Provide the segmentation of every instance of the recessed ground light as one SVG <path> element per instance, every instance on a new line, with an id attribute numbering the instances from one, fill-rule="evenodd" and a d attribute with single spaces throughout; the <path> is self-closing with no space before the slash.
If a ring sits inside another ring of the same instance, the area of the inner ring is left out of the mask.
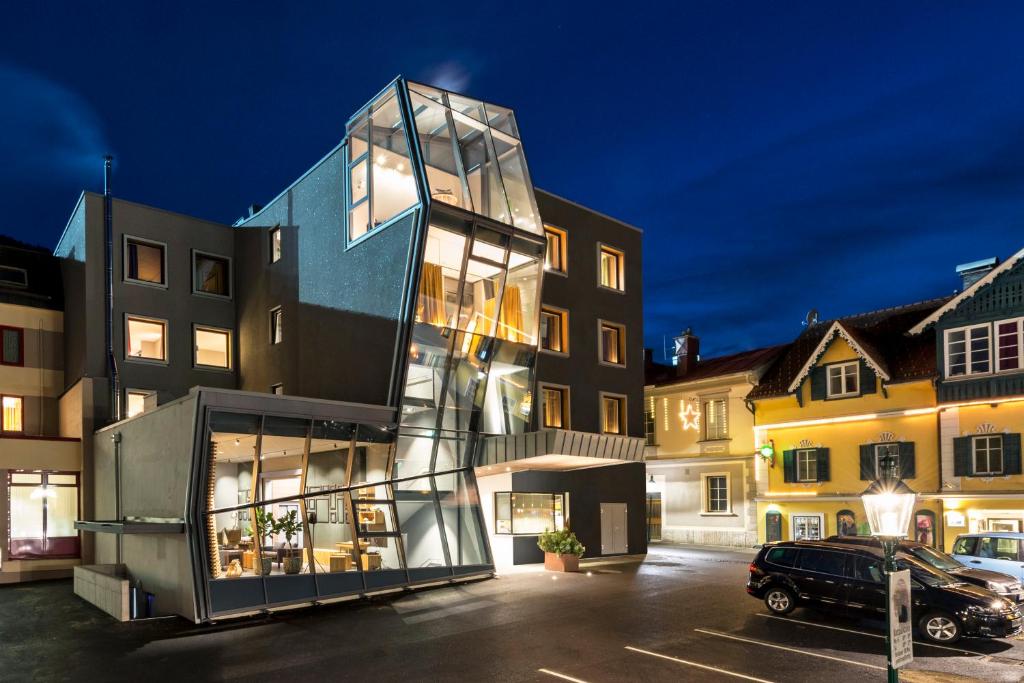
<path id="1" fill-rule="evenodd" d="M 240 440 L 241 439 L 237 438 L 234 440 L 234 444 L 237 446 L 241 445 L 240 444 Z"/>
<path id="2" fill-rule="evenodd" d="M 586 574 L 587 577 L 592 576 L 592 572 L 591 571 L 587 571 Z"/>

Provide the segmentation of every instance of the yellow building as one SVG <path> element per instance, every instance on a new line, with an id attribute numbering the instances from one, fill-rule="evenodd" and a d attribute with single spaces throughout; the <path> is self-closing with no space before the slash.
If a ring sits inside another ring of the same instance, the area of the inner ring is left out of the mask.
<path id="1" fill-rule="evenodd" d="M 646 453 L 649 534 L 652 541 L 728 546 L 751 547 L 757 542 L 754 497 L 756 472 L 753 415 L 745 398 L 784 347 L 770 347 L 710 359 L 699 358 L 699 340 L 689 330 L 676 340 L 676 364 L 670 367 L 654 366 L 648 369 L 644 400 L 648 442 Z"/>
<path id="2" fill-rule="evenodd" d="M 936 395 L 932 384 L 936 376 L 935 345 L 931 332 L 909 337 L 905 333 L 948 301 L 944 298 L 823 322 L 812 322 L 778 359 L 747 397 L 754 408 L 755 440 L 759 450 L 767 445 L 765 457 L 759 457 L 756 497 L 758 541 L 814 539 L 868 532 L 860 496 L 876 475 L 880 457 L 896 455 L 904 481 L 922 495 L 908 535 L 933 545 L 941 535 L 941 505 L 935 496 L 940 490 L 940 458 Z"/>
<path id="3" fill-rule="evenodd" d="M 966 264 L 956 269 L 964 279 L 962 292 L 909 330 L 913 338 L 935 338 L 938 348 L 936 389 L 939 408 L 937 431 L 940 439 L 941 493 L 939 497 L 945 524 L 945 547 L 949 551 L 957 534 L 993 531 L 1024 532 L 1024 477 L 1021 459 L 1021 434 L 1024 430 L 1024 248 L 1000 265 L 997 258 Z"/>

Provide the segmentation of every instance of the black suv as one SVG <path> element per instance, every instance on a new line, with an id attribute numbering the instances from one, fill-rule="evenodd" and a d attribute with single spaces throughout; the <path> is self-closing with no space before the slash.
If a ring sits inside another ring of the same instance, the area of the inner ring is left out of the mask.
<path id="1" fill-rule="evenodd" d="M 885 615 L 886 596 L 882 552 L 878 549 L 863 546 L 815 541 L 796 541 L 768 544 L 763 547 L 750 565 L 746 589 L 749 594 L 762 600 L 773 613 L 785 615 L 799 605 L 829 606 L 868 616 Z M 1016 605 L 983 588 L 965 583 L 914 558 L 905 555 L 896 559 L 900 569 L 910 569 L 912 581 L 912 615 L 922 636 L 934 642 L 951 643 L 966 635 L 1005 637 L 1021 632 L 1022 619 Z"/>
<path id="2" fill-rule="evenodd" d="M 988 570 L 969 567 L 954 557 L 925 544 L 912 541 L 901 541 L 897 546 L 897 553 L 905 553 L 939 570 L 947 573 L 962 581 L 983 587 L 1007 599 L 1018 603 L 1024 600 L 1024 589 L 1019 581 L 1010 575 Z M 868 536 L 831 536 L 824 540 L 829 542 L 854 544 L 880 548 L 881 544 L 876 538 Z"/>

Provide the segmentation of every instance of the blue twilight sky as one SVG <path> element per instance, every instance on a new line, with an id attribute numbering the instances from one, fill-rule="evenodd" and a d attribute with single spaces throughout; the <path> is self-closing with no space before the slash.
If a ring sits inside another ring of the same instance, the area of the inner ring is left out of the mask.
<path id="1" fill-rule="evenodd" d="M 792 339 L 812 306 L 826 318 L 928 298 L 953 291 L 955 264 L 1024 248 L 1024 2 L 929 2 L 798 2 L 564 3 L 186 3 L 38 2 L 7 7 L 0 33 L 0 195 L 4 209 L 0 232 L 53 247 L 81 189 L 102 189 L 101 153 L 116 155 L 114 192 L 121 197 L 230 223 L 252 202 L 268 201 L 340 140 L 347 116 L 399 73 L 515 107 L 535 184 L 645 229 L 645 342 L 660 351 L 662 339 L 692 325 L 709 356 Z"/>

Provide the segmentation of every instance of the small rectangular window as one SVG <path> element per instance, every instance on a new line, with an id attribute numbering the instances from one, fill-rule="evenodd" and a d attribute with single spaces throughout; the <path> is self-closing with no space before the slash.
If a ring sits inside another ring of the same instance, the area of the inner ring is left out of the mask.
<path id="1" fill-rule="evenodd" d="M 567 387 L 547 386 L 541 385 L 542 407 L 542 424 L 543 428 L 564 429 L 569 428 L 569 400 Z"/>
<path id="2" fill-rule="evenodd" d="M 991 370 L 991 324 L 986 324 L 950 330 L 945 332 L 946 372 L 947 377 L 969 376 L 980 374 L 988 374 Z"/>
<path id="3" fill-rule="evenodd" d="M 195 326 L 194 331 L 194 348 L 195 352 L 194 361 L 196 366 L 201 366 L 226 369 L 231 367 L 231 334 L 229 330 L 199 326 Z"/>
<path id="4" fill-rule="evenodd" d="M 270 263 L 276 263 L 281 259 L 282 253 L 281 231 L 280 227 L 273 227 L 269 233 L 269 245 Z"/>
<path id="5" fill-rule="evenodd" d="M 555 272 L 563 274 L 567 272 L 567 260 L 566 256 L 567 242 L 567 235 L 566 231 L 547 225 L 544 226 L 547 245 L 545 255 L 545 270 L 551 272 Z"/>
<path id="6" fill-rule="evenodd" d="M 900 447 L 898 443 L 888 443 L 884 444 L 876 444 L 874 448 L 875 452 L 875 478 L 879 479 L 883 478 L 883 458 L 888 457 L 892 459 L 896 468 L 896 472 L 900 472 L 901 465 L 899 461 L 900 451 Z"/>
<path id="7" fill-rule="evenodd" d="M 0 285 L 11 287 L 25 288 L 28 284 L 28 277 L 27 270 L 11 266 L 0 266 Z"/>
<path id="8" fill-rule="evenodd" d="M 728 479 L 727 475 L 709 475 L 705 477 L 705 493 L 706 507 L 705 511 L 709 513 L 729 512 L 728 487 Z"/>
<path id="9" fill-rule="evenodd" d="M 1003 471 L 1003 440 L 1001 435 L 974 437 L 972 441 L 974 470 L 974 475 L 1001 475 Z"/>
<path id="10" fill-rule="evenodd" d="M 5 365 L 20 366 L 24 366 L 24 330 L 20 328 L 5 326 L 0 326 L 0 364 Z"/>
<path id="11" fill-rule="evenodd" d="M 283 384 L 278 383 L 271 386 L 271 393 L 275 395 L 284 395 L 283 388 Z"/>
<path id="12" fill-rule="evenodd" d="M 125 236 L 124 272 L 126 281 L 151 284 L 166 285 L 166 275 L 165 271 L 166 259 L 166 247 L 161 243 Z"/>
<path id="13" fill-rule="evenodd" d="M 797 451 L 796 455 L 797 463 L 797 481 L 804 482 L 810 482 L 817 481 L 818 477 L 817 466 L 817 453 L 816 449 L 803 449 Z"/>
<path id="14" fill-rule="evenodd" d="M 859 394 L 859 361 L 831 365 L 827 367 L 828 390 L 827 394 L 829 398 L 853 396 Z"/>
<path id="15" fill-rule="evenodd" d="M 167 362 L 166 340 L 167 322 L 162 320 L 128 315 L 126 319 L 125 342 L 126 352 L 126 359 L 140 359 Z"/>
<path id="16" fill-rule="evenodd" d="M 704 401 L 705 440 L 719 440 L 728 438 L 727 417 L 727 400 L 724 398 L 719 398 Z"/>
<path id="17" fill-rule="evenodd" d="M 604 287 L 620 291 L 624 291 L 624 276 L 623 272 L 624 264 L 624 253 L 616 249 L 603 245 L 599 246 L 599 284 Z"/>
<path id="18" fill-rule="evenodd" d="M 599 358 L 602 363 L 613 365 L 625 365 L 625 328 L 620 325 L 599 320 Z"/>
<path id="19" fill-rule="evenodd" d="M 130 389 L 126 391 L 126 415 L 129 419 L 145 411 L 146 399 L 154 393 L 151 391 Z"/>
<path id="20" fill-rule="evenodd" d="M 197 251 L 193 251 L 193 292 L 198 293 L 224 297 L 231 297 L 231 259 Z"/>
<path id="21" fill-rule="evenodd" d="M 520 534 L 535 535 L 548 531 L 558 531 L 565 528 L 566 493 L 557 493 L 494 492 L 495 508 L 495 534 Z"/>
<path id="22" fill-rule="evenodd" d="M 280 344 L 283 340 L 283 311 L 280 306 L 270 310 L 270 344 Z"/>
<path id="23" fill-rule="evenodd" d="M 656 405 L 655 400 L 652 396 L 645 405 L 644 414 L 644 425 L 646 445 L 651 446 L 657 445 L 656 424 Z"/>
<path id="24" fill-rule="evenodd" d="M 542 306 L 540 322 L 540 348 L 548 352 L 565 354 L 569 353 L 568 334 L 568 313 L 563 310 Z"/>
<path id="25" fill-rule="evenodd" d="M 1022 356 L 1022 349 L 1024 349 L 1024 318 L 1013 320 L 996 322 L 997 370 L 1001 372 L 1023 370 L 1024 366 Z"/>
<path id="26" fill-rule="evenodd" d="M 613 434 L 619 435 L 625 433 L 625 397 L 606 394 L 601 394 L 601 417 L 602 433 Z"/>
<path id="27" fill-rule="evenodd" d="M 0 431 L 7 432 L 24 432 L 24 420 L 23 409 L 24 399 L 19 396 L 2 395 L 0 398 Z"/>

